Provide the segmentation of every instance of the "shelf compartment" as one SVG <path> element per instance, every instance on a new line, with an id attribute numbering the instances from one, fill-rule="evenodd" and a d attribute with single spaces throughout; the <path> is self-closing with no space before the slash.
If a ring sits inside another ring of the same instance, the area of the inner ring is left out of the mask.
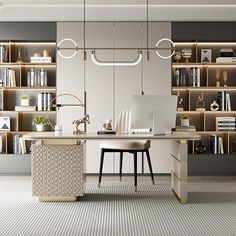
<path id="1" fill-rule="evenodd" d="M 42 113 L 44 112 L 39 113 L 35 112 L 36 113 L 19 113 L 19 131 L 22 131 L 27 133 L 29 131 L 36 131 L 36 129 L 35 125 L 32 125 L 32 122 L 35 116 L 41 115 L 47 117 L 53 126 L 56 124 L 56 119 L 55 112 L 48 112 Z M 53 131 L 53 128 L 49 125 L 48 124 L 45 128 L 45 131 Z"/>

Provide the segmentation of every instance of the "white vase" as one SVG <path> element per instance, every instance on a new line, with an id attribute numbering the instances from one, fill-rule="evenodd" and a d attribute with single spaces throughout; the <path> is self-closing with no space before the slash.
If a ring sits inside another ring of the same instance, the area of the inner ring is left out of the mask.
<path id="1" fill-rule="evenodd" d="M 21 99 L 21 106 L 29 106 L 29 99 Z"/>
<path id="2" fill-rule="evenodd" d="M 36 129 L 39 133 L 40 132 L 44 131 L 44 125 L 42 124 L 38 124 L 36 125 Z"/>
<path id="3" fill-rule="evenodd" d="M 181 119 L 181 126 L 189 126 L 189 119 Z"/>

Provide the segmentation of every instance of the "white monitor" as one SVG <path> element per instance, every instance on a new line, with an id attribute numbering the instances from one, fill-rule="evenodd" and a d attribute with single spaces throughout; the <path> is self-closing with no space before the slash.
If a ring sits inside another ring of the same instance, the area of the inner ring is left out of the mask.
<path id="1" fill-rule="evenodd" d="M 134 129 L 151 129 L 154 135 L 157 134 L 166 134 L 171 132 L 171 129 L 175 127 L 176 121 L 177 97 L 178 96 L 172 95 L 133 95 L 132 109 L 131 128 Z"/>

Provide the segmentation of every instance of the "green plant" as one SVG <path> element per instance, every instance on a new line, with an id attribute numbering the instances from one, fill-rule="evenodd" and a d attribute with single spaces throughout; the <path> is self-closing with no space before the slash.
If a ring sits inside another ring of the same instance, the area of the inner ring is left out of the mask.
<path id="1" fill-rule="evenodd" d="M 20 98 L 23 99 L 30 99 L 30 96 L 28 95 L 21 95 Z"/>
<path id="2" fill-rule="evenodd" d="M 180 119 L 190 119 L 187 114 L 181 114 L 180 117 Z"/>
<path id="3" fill-rule="evenodd" d="M 32 122 L 33 125 L 37 125 L 42 124 L 40 125 L 45 125 L 49 124 L 48 118 L 44 116 L 38 116 L 34 117 L 34 118 Z"/>

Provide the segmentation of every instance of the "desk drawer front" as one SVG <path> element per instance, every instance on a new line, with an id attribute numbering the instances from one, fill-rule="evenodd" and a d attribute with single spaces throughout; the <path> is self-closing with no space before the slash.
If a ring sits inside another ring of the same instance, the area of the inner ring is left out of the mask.
<path id="1" fill-rule="evenodd" d="M 83 146 L 79 145 L 32 145 L 31 149 L 32 153 L 32 190 L 34 196 L 65 196 L 74 195 L 78 196 L 83 194 Z"/>
<path id="2" fill-rule="evenodd" d="M 186 165 L 188 165 L 186 161 L 181 161 L 181 162 L 173 157 L 172 158 L 172 169 L 171 169 L 172 171 L 176 176 L 177 177 L 181 180 L 187 180 L 187 172 L 188 166 Z"/>
<path id="3" fill-rule="evenodd" d="M 178 160 L 181 161 L 187 161 L 187 143 L 185 143 L 173 142 L 171 154 Z"/>

